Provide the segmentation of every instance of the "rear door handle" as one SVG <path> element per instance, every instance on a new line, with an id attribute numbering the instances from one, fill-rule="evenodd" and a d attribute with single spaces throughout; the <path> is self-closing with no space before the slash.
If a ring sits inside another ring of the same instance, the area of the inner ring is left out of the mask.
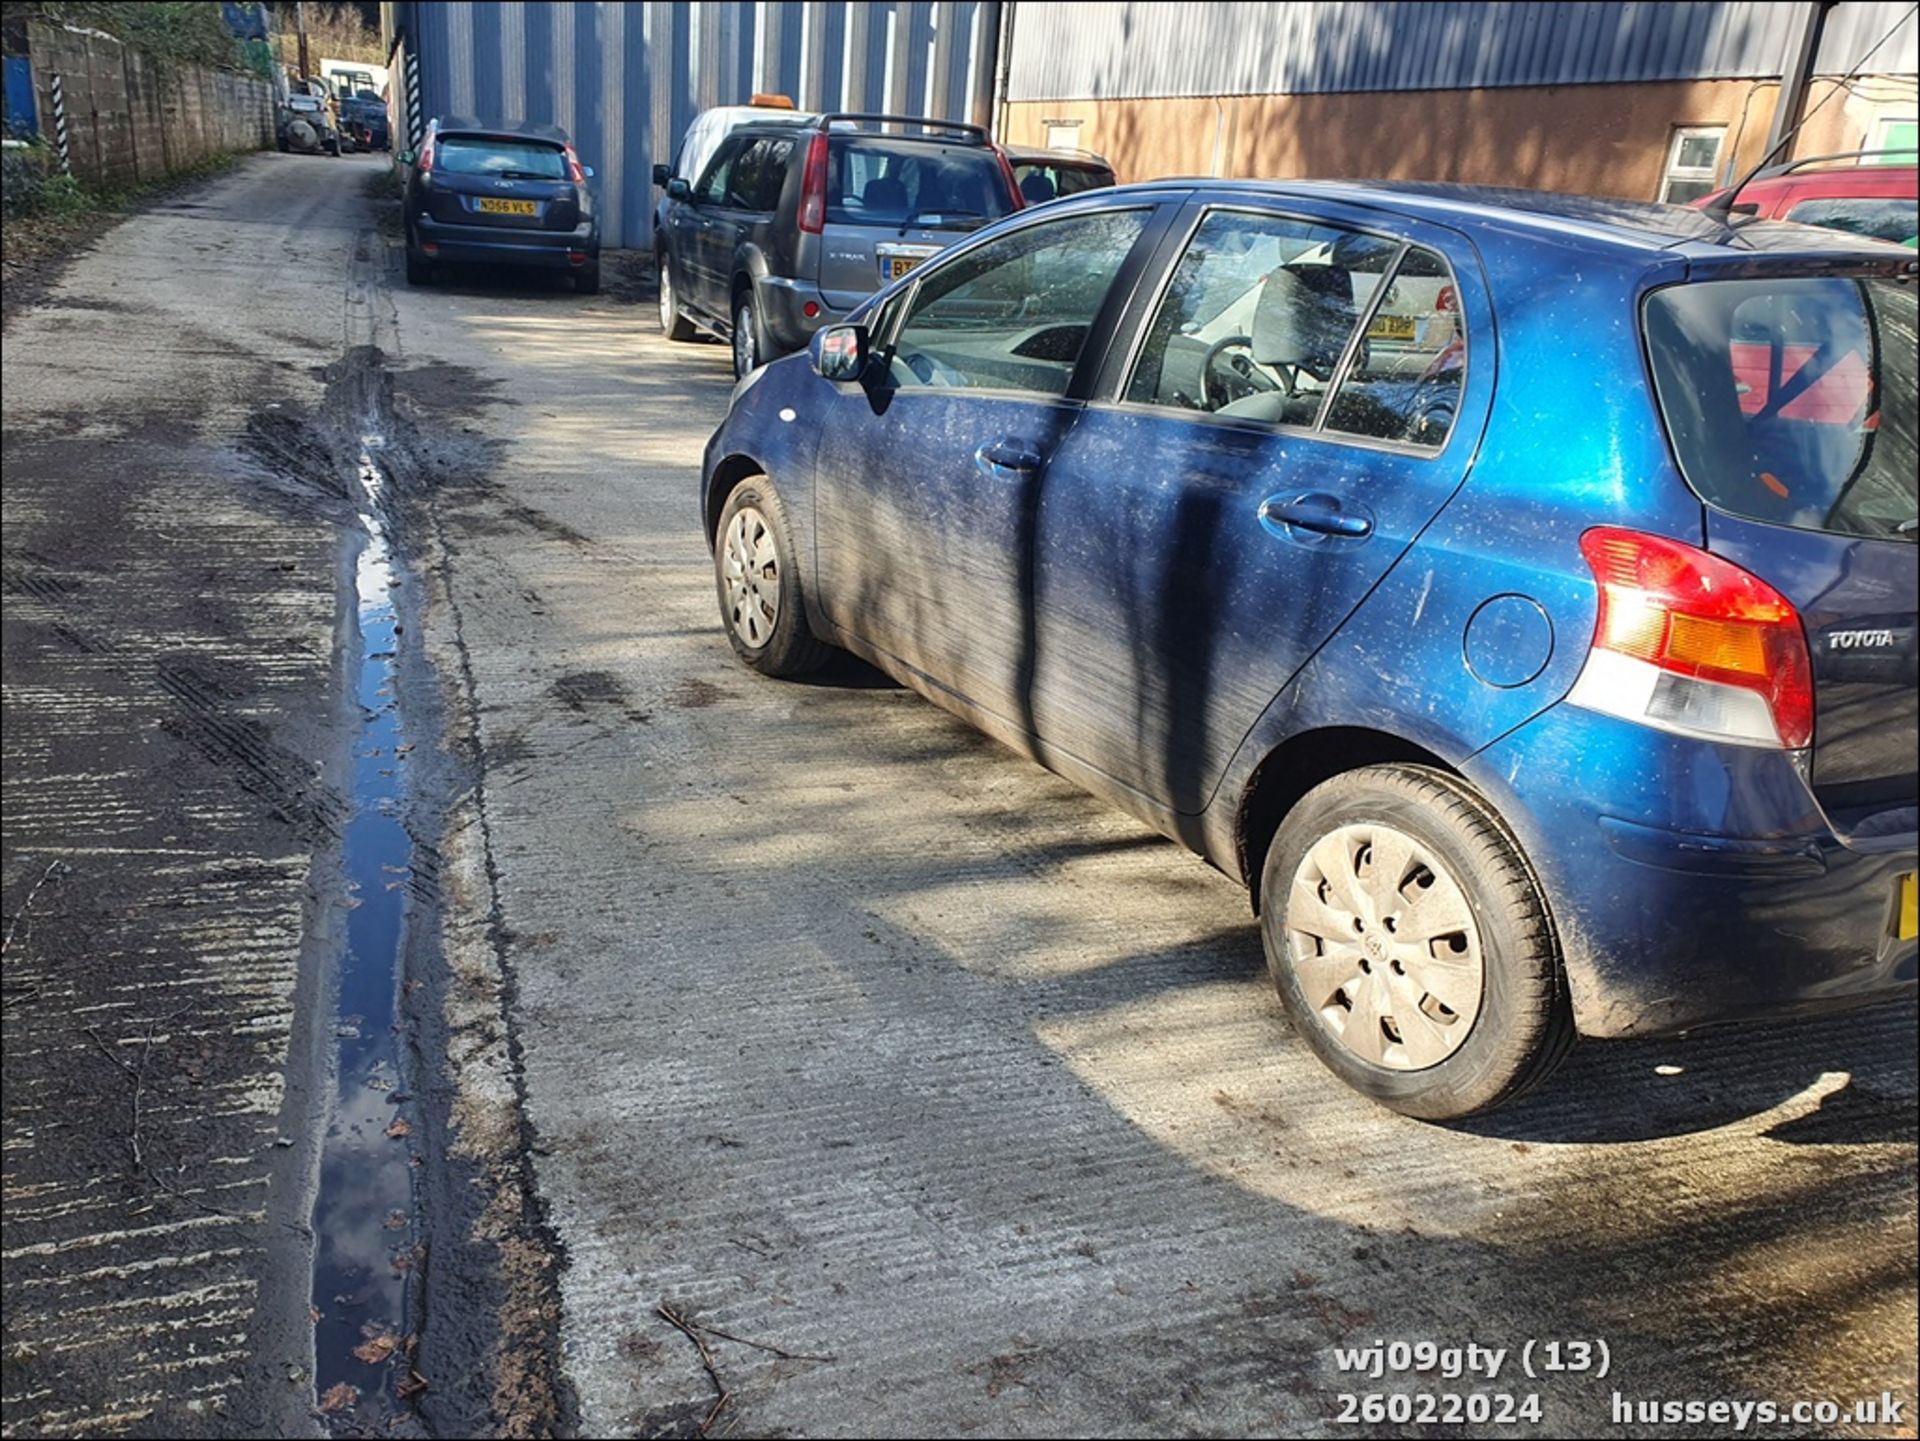
<path id="1" fill-rule="evenodd" d="M 1353 539 L 1363 538 L 1372 532 L 1373 520 L 1363 509 L 1346 507 L 1337 496 L 1319 491 L 1299 494 L 1272 496 L 1262 502 L 1257 515 L 1269 532 L 1284 536 L 1289 530 L 1304 531 L 1319 535 Z"/>
<path id="2" fill-rule="evenodd" d="M 976 464 L 984 473 L 1004 478 L 1017 478 L 1032 474 L 1040 468 L 1043 457 L 1023 443 L 1006 439 L 983 444 L 975 453 Z"/>

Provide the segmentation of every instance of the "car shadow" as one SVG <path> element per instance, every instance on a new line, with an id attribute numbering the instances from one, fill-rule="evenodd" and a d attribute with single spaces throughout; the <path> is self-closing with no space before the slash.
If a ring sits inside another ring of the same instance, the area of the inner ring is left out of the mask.
<path id="1" fill-rule="evenodd" d="M 905 690 L 903 685 L 864 660 L 848 652 L 836 649 L 818 670 L 789 679 L 789 683 L 807 686 L 852 690 Z"/>
<path id="2" fill-rule="evenodd" d="M 1750 1118 L 1819 1088 L 1818 1104 L 1803 1114 L 1782 1120 L 1764 1133 L 1771 1139 L 1798 1145 L 1914 1143 L 1920 1129 L 1913 1100 L 1916 1084 L 1913 1005 L 1909 1002 L 1828 1016 L 1716 1028 L 1693 1036 L 1582 1042 L 1546 1086 L 1504 1111 L 1455 1123 L 1453 1128 L 1474 1135 L 1543 1145 L 1641 1142 L 1706 1131 Z"/>
<path id="3" fill-rule="evenodd" d="M 423 289 L 471 295 L 574 293 L 571 275 L 563 271 L 512 266 L 436 261 L 436 271 L 432 283 Z"/>

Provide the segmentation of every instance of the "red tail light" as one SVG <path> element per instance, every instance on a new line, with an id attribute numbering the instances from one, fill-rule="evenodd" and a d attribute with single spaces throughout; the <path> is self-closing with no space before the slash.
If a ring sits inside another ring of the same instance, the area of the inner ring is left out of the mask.
<path id="1" fill-rule="evenodd" d="M 434 159 L 434 143 L 430 138 L 422 145 L 416 160 L 416 167 L 419 173 L 426 174 L 432 171 Z"/>
<path id="2" fill-rule="evenodd" d="M 828 148 L 828 136 L 823 132 L 816 132 L 810 139 L 804 162 L 798 220 L 799 230 L 817 235 L 823 231 L 826 203 Z"/>
<path id="3" fill-rule="evenodd" d="M 1614 527 L 1597 527 L 1584 533 L 1579 545 L 1599 585 L 1598 619 L 1588 662 L 1570 697 L 1575 703 L 1663 729 L 1741 743 L 1800 749 L 1812 742 L 1815 694 L 1803 625 L 1792 603 L 1764 581 L 1728 561 L 1682 542 Z"/>
<path id="4" fill-rule="evenodd" d="M 1453 287 L 1449 285 L 1443 285 L 1437 295 L 1435 303 L 1435 311 L 1442 313 L 1451 313 L 1457 311 L 1457 300 Z"/>
<path id="5" fill-rule="evenodd" d="M 1006 181 L 1011 207 L 1016 210 L 1024 207 L 1024 198 L 1016 179 L 1009 157 L 1005 151 L 996 146 L 995 153 Z"/>
<path id="6" fill-rule="evenodd" d="M 576 185 L 585 183 L 586 177 L 576 153 L 569 144 L 564 149 L 564 156 L 569 180 Z"/>

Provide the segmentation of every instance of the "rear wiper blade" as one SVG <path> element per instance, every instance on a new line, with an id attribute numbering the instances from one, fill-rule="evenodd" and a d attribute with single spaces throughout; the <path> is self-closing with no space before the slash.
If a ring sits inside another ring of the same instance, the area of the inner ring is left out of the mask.
<path id="1" fill-rule="evenodd" d="M 982 212 L 972 210 L 949 207 L 930 207 L 913 208 L 902 220 L 898 233 L 904 235 L 913 222 L 923 216 L 930 216 L 940 219 L 951 217 L 965 217 L 974 219 L 984 223 L 988 217 Z"/>

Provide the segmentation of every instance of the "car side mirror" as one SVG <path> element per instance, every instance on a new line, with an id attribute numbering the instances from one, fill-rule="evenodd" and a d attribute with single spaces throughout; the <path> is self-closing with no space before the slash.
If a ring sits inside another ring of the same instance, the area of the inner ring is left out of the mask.
<path id="1" fill-rule="evenodd" d="M 583 177 L 587 179 L 592 179 L 595 175 L 595 171 L 593 167 L 589 165 L 582 165 L 581 168 Z"/>
<path id="2" fill-rule="evenodd" d="M 411 166 L 415 163 L 417 156 L 415 151 L 408 149 L 400 152 L 396 157 L 398 163 L 404 165 Z"/>
<path id="3" fill-rule="evenodd" d="M 662 163 L 655 163 L 652 167 L 652 182 L 655 187 L 666 188 L 671 178 L 671 170 L 669 165 Z"/>
<path id="4" fill-rule="evenodd" d="M 825 327 L 816 333 L 810 343 L 810 357 L 814 368 L 822 377 L 835 382 L 857 382 L 866 373 L 869 357 L 869 336 L 865 325 L 844 324 Z"/>
<path id="5" fill-rule="evenodd" d="M 665 184 L 665 188 L 668 198 L 680 201 L 692 201 L 692 187 L 685 179 L 678 177 L 670 177 Z"/>

